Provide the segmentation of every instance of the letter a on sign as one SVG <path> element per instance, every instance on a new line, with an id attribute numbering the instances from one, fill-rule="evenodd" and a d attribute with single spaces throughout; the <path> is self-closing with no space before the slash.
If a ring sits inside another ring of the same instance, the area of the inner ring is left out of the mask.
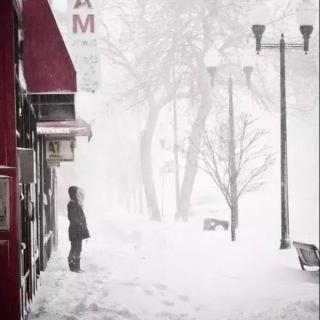
<path id="1" fill-rule="evenodd" d="M 74 6 L 74 9 L 78 9 L 79 7 L 86 6 L 91 9 L 92 7 L 90 0 L 76 0 L 76 2 Z"/>

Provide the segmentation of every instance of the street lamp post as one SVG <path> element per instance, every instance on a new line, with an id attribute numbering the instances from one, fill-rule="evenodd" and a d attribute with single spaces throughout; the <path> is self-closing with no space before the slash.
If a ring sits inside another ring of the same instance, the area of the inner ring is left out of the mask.
<path id="1" fill-rule="evenodd" d="M 247 87 L 250 88 L 251 84 L 250 82 L 251 80 L 251 76 L 254 68 L 255 60 L 255 56 L 251 49 L 251 42 L 247 37 L 244 42 L 244 48 L 242 49 L 241 56 L 241 63 L 242 69 L 244 73 L 245 74 Z"/>
<path id="2" fill-rule="evenodd" d="M 285 51 L 287 48 L 294 49 L 303 49 L 306 55 L 309 49 L 309 42 L 310 36 L 313 30 L 313 23 L 315 10 L 313 4 L 308 0 L 303 0 L 297 11 L 297 18 L 300 25 L 300 30 L 303 36 L 304 44 L 294 43 L 286 43 L 284 39 L 284 34 L 281 34 L 280 43 L 270 43 L 262 44 L 262 36 L 266 28 L 265 26 L 266 22 L 268 9 L 266 5 L 263 1 L 258 1 L 252 11 L 252 30 L 255 36 L 256 42 L 256 50 L 258 55 L 261 49 L 279 49 L 280 55 L 280 117 L 281 127 L 280 131 L 281 149 L 281 227 L 281 240 L 280 249 L 286 249 L 291 247 L 289 228 L 289 216 L 288 193 L 288 171 L 287 148 L 287 134 L 286 111 L 286 89 L 285 66 Z"/>
<path id="3" fill-rule="evenodd" d="M 228 97 L 229 101 L 228 108 L 229 106 L 228 115 L 228 129 L 229 133 L 228 146 L 228 153 L 230 169 L 230 195 L 232 200 L 231 217 L 231 237 L 232 241 L 236 241 L 236 230 L 238 227 L 238 201 L 236 200 L 238 195 L 237 186 L 236 158 L 235 128 L 234 117 L 234 109 L 233 80 L 231 72 L 228 81 Z M 211 88 L 214 83 L 214 78 L 218 70 L 220 63 L 221 58 L 219 53 L 213 48 L 210 48 L 207 52 L 205 56 L 205 64 L 210 77 Z M 246 57 L 244 54 L 242 61 L 242 66 L 246 79 L 247 86 L 250 87 L 250 82 L 251 76 L 253 69 L 253 60 L 249 53 Z"/>
<path id="4" fill-rule="evenodd" d="M 210 79 L 211 88 L 213 88 L 215 75 L 216 75 L 218 68 L 219 67 L 221 58 L 219 52 L 212 46 L 205 54 L 204 59 L 204 63 L 208 73 L 209 73 Z"/>

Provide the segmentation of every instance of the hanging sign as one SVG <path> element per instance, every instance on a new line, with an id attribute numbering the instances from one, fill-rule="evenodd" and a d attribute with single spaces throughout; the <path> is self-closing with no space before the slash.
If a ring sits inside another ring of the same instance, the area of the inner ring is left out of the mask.
<path id="1" fill-rule="evenodd" d="M 1 176 L 0 177 L 0 231 L 9 230 L 10 226 L 10 204 L 9 181 L 9 177 Z"/>
<path id="2" fill-rule="evenodd" d="M 92 92 L 97 90 L 100 85 L 100 58 L 98 50 L 97 31 L 97 0 L 69 0 L 68 3 L 69 30 L 71 54 L 77 73 L 77 85 L 79 90 Z"/>
<path id="3" fill-rule="evenodd" d="M 55 162 L 60 161 L 74 161 L 74 154 L 75 142 L 76 141 L 72 140 L 51 139 L 46 141 L 46 157 L 47 161 L 51 162 L 51 161 Z"/>

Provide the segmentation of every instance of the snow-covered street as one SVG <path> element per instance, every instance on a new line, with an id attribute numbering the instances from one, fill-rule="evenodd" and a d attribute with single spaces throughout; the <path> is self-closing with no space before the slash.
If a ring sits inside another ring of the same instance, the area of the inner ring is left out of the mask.
<path id="1" fill-rule="evenodd" d="M 79 274 L 69 272 L 67 264 L 69 245 L 67 238 L 68 220 L 61 215 L 59 221 L 60 227 L 59 232 L 60 244 L 50 263 L 46 273 L 42 275 L 42 283 L 31 312 L 30 319 L 49 320 L 153 320 L 157 319 L 180 320 L 220 320 L 284 319 L 310 320 L 319 318 L 319 273 L 315 271 L 303 272 L 300 268 L 295 250 L 277 250 L 273 242 L 245 239 L 235 243 L 230 242 L 229 233 L 221 230 L 214 232 L 203 232 L 201 221 L 187 224 L 170 222 L 157 223 L 139 219 L 131 220 L 107 220 L 91 225 L 92 237 L 83 247 L 82 268 L 86 271 Z"/>

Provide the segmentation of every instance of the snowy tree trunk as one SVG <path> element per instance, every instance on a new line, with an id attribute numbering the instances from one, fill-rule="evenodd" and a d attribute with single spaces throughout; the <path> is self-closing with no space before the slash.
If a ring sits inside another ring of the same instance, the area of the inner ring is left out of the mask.
<path id="1" fill-rule="evenodd" d="M 239 200 L 235 199 L 232 204 L 230 208 L 231 212 L 231 239 L 232 241 L 236 241 L 236 232 L 238 225 L 238 201 Z"/>
<path id="2" fill-rule="evenodd" d="M 173 125 L 174 145 L 173 152 L 174 156 L 175 172 L 175 182 L 176 202 L 176 208 L 175 215 L 177 214 L 179 206 L 180 190 L 180 183 L 179 162 L 179 152 L 178 143 L 177 122 L 177 110 L 176 99 L 174 99 L 173 104 Z"/>
<path id="3" fill-rule="evenodd" d="M 236 230 L 238 226 L 238 202 L 237 179 L 236 163 L 235 146 L 235 139 L 234 118 L 234 114 L 233 91 L 233 81 L 231 77 L 229 77 L 228 85 L 229 101 L 229 156 L 230 178 L 230 183 L 231 217 L 231 237 L 232 241 L 236 241 Z"/>
<path id="4" fill-rule="evenodd" d="M 153 136 L 159 113 L 159 109 L 153 105 L 149 105 L 149 112 L 145 127 L 141 134 L 141 150 L 140 148 L 141 156 L 141 170 L 148 212 L 150 219 L 159 221 L 161 218 L 157 198 L 153 175 L 151 156 L 151 152 L 152 142 Z"/>
<path id="5" fill-rule="evenodd" d="M 180 197 L 179 202 L 179 208 L 176 219 L 180 218 L 184 221 L 188 221 L 189 215 L 189 210 L 191 197 L 194 183 L 197 171 L 197 160 L 199 155 L 201 138 L 204 130 L 206 121 L 212 106 L 211 102 L 210 89 L 207 72 L 204 64 L 199 77 L 200 82 L 201 98 L 202 100 L 194 123 L 189 137 L 189 145 L 187 155 L 185 171 L 181 189 Z"/>

